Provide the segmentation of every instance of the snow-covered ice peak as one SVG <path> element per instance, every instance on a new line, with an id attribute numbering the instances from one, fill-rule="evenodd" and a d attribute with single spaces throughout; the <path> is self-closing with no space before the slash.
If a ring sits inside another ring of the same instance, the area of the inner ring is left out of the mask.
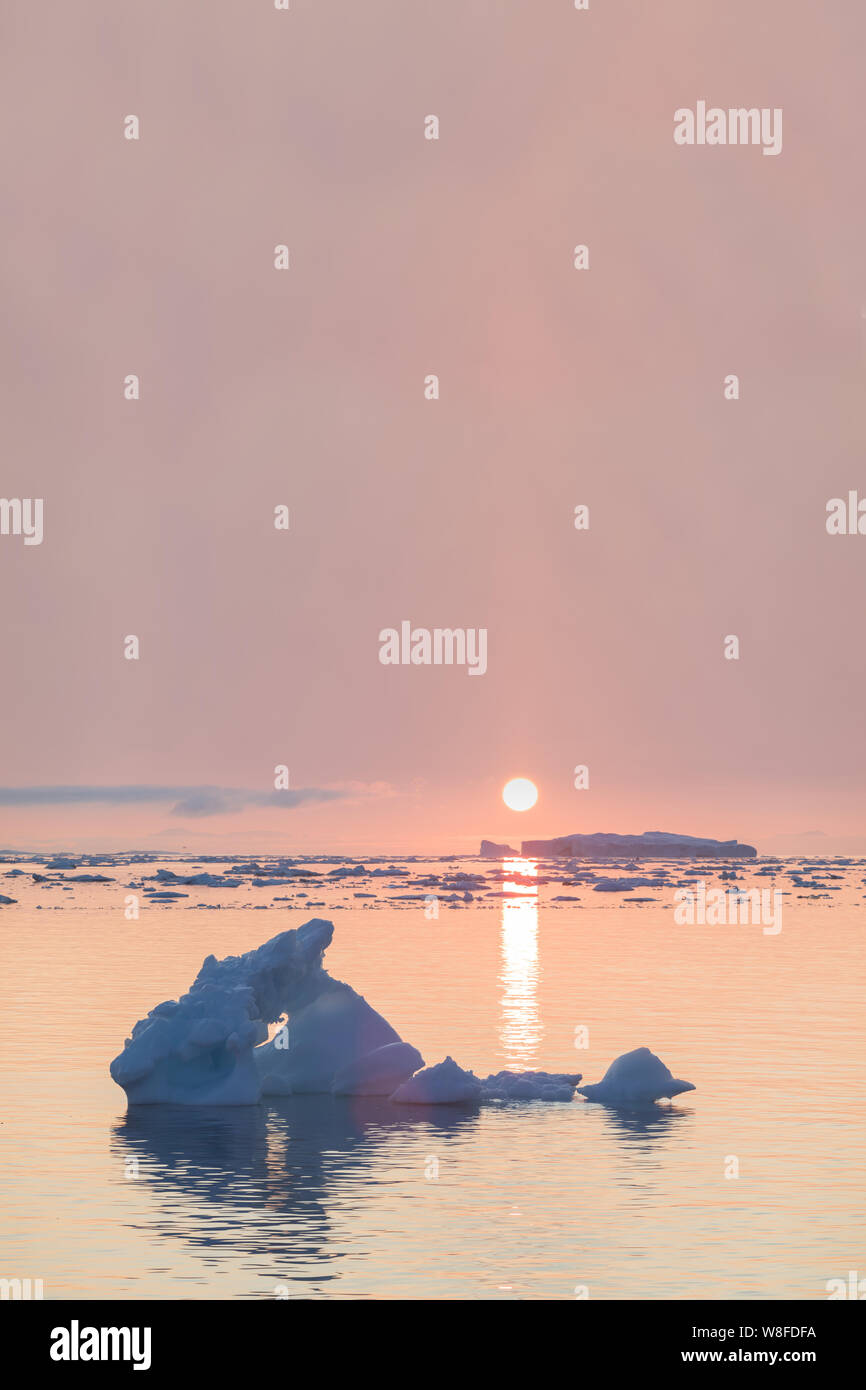
<path id="1" fill-rule="evenodd" d="M 178 1000 L 161 1003 L 135 1025 L 122 1051 L 109 1066 L 112 1077 L 126 1092 L 130 1103 L 245 1104 L 258 1102 L 262 1089 L 253 1053 L 256 1046 L 267 1041 L 268 1025 L 290 1012 L 329 978 L 322 968 L 322 957 L 333 936 L 332 923 L 315 918 L 297 929 L 285 931 L 253 951 L 219 960 L 208 955 L 189 991 Z"/>

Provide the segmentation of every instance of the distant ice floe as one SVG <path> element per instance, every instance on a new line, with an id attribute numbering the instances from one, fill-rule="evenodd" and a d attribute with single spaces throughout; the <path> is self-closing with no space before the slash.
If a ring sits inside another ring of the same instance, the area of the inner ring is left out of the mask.
<path id="1" fill-rule="evenodd" d="M 593 892 L 628 892 L 637 887 L 660 887 L 659 879 L 636 876 L 637 877 L 609 878 L 600 878 L 593 884 Z"/>
<path id="2" fill-rule="evenodd" d="M 192 875 L 179 875 L 172 871 L 163 868 L 158 870 L 154 876 L 156 880 L 166 883 L 180 884 L 190 886 L 227 887 L 239 887 L 242 881 L 240 878 L 233 878 L 220 874 L 214 874 L 203 872 Z"/>

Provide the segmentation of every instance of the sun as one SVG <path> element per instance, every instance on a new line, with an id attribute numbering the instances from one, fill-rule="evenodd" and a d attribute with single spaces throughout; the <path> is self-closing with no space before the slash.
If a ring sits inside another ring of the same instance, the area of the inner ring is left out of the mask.
<path id="1" fill-rule="evenodd" d="M 504 787 L 502 793 L 504 804 L 514 811 L 524 811 L 533 807 L 538 799 L 538 790 L 534 783 L 526 778 L 515 778 L 508 781 Z"/>

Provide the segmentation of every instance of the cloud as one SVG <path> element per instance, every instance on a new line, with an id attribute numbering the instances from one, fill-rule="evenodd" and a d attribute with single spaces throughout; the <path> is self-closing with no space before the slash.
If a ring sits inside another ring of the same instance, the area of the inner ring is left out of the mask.
<path id="1" fill-rule="evenodd" d="M 350 788 L 307 788 L 265 791 L 207 786 L 176 787 L 139 785 L 117 786 L 66 786 L 0 787 L 0 806 L 24 807 L 33 806 L 70 806 L 91 804 L 114 805 L 171 804 L 171 815 L 183 818 L 197 818 L 238 813 L 248 806 L 290 809 L 305 804 L 325 802 L 347 798 L 364 790 L 360 785 Z"/>

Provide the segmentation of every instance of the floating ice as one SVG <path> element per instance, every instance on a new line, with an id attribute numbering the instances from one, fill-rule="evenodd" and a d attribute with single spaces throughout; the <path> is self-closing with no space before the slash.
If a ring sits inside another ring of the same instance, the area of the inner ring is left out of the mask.
<path id="1" fill-rule="evenodd" d="M 498 1100 L 534 1100 L 571 1102 L 573 1098 L 575 1088 L 582 1078 L 580 1074 L 555 1074 L 543 1072 L 520 1072 L 502 1071 L 486 1078 L 482 1083 L 482 1096 L 485 1101 Z"/>
<path id="2" fill-rule="evenodd" d="M 111 1077 L 125 1090 L 130 1104 L 253 1105 L 263 1096 L 305 1093 L 388 1097 L 398 1105 L 479 1104 L 500 1101 L 571 1101 L 576 1086 L 587 1099 L 614 1105 L 645 1104 L 695 1088 L 689 1083 L 675 1079 L 659 1059 L 643 1047 L 615 1060 L 600 1083 L 579 1088 L 580 1074 L 501 1071 L 482 1080 L 450 1058 L 423 1070 L 423 1057 L 350 986 L 332 978 L 323 967 L 323 954 L 333 938 L 333 923 L 313 918 L 298 929 L 283 932 L 253 951 L 219 960 L 211 955 L 205 960 L 191 988 L 179 1000 L 160 1003 L 134 1027 L 121 1052 L 110 1064 Z M 282 1025 L 268 1042 L 268 1025 Z"/>
<path id="3" fill-rule="evenodd" d="M 636 877 L 608 878 L 601 878 L 593 884 L 593 892 L 626 892 L 638 887 L 650 886 L 659 887 L 658 880 L 638 876 Z"/>
<path id="4" fill-rule="evenodd" d="M 411 1104 L 433 1104 L 482 1103 L 511 1100 L 572 1101 L 575 1086 L 581 1079 L 580 1074 L 502 1071 L 480 1080 L 473 1072 L 462 1070 L 449 1055 L 444 1061 L 417 1074 L 397 1089 L 390 1097 L 392 1102 Z"/>
<path id="5" fill-rule="evenodd" d="M 256 1049 L 255 1059 L 261 1080 L 262 1094 L 329 1093 L 338 1074 L 373 1052 L 391 1044 L 402 1042 L 396 1030 L 348 985 L 333 979 L 321 969 L 285 1007 L 290 1015 L 289 1022 L 266 1046 Z"/>
<path id="6" fill-rule="evenodd" d="M 482 1086 L 478 1078 L 470 1071 L 465 1071 L 448 1056 L 444 1061 L 419 1072 L 395 1091 L 390 1098 L 395 1103 L 431 1105 L 436 1104 L 476 1104 L 481 1100 Z"/>
<path id="7" fill-rule="evenodd" d="M 135 1026 L 120 1055 L 110 1065 L 111 1076 L 126 1092 L 130 1103 L 221 1104 L 255 1104 L 264 1093 L 329 1092 L 338 1074 L 376 1050 L 401 1041 L 395 1030 L 354 990 L 329 976 L 322 966 L 322 957 L 333 936 L 332 923 L 314 918 L 297 929 L 284 932 L 255 950 L 219 961 L 209 955 L 187 995 L 159 1005 Z M 281 1020 L 286 1013 L 290 1020 L 267 1044 L 268 1024 Z M 416 1053 L 417 1061 L 393 1075 L 394 1085 L 424 1060 Z"/>
<path id="8" fill-rule="evenodd" d="M 631 1107 L 648 1105 L 662 1098 L 668 1098 L 695 1089 L 694 1084 L 674 1078 L 661 1059 L 644 1046 L 619 1057 L 610 1065 L 601 1082 L 576 1088 L 588 1100 L 616 1107 Z"/>
<path id="9" fill-rule="evenodd" d="M 640 835 L 623 835 L 610 833 L 572 834 L 549 840 L 523 841 L 521 845 L 522 857 L 541 858 L 564 856 L 598 859 L 607 858 L 657 858 L 661 859 L 682 858 L 754 858 L 757 850 L 734 840 L 726 841 L 655 831 L 647 831 Z"/>
<path id="10" fill-rule="evenodd" d="M 516 851 L 506 844 L 502 844 L 482 839 L 479 853 L 482 858 L 512 858 L 516 857 Z"/>
<path id="11" fill-rule="evenodd" d="M 253 1054 L 255 1046 L 267 1041 L 267 1024 L 279 1020 L 309 982 L 324 974 L 320 961 L 334 931 L 330 923 L 314 919 L 296 930 L 283 932 L 256 950 L 220 961 L 209 955 L 187 995 L 159 1005 L 135 1025 L 122 1051 L 109 1066 L 112 1077 L 126 1092 L 130 1103 L 245 1104 L 258 1102 L 263 1088 Z"/>
<path id="12" fill-rule="evenodd" d="M 223 875 L 204 872 L 192 875 L 179 875 L 170 870 L 164 869 L 158 869 L 155 875 L 155 879 L 166 883 L 174 883 L 192 886 L 235 887 L 240 886 L 242 880 L 238 878 L 230 878 Z"/>
<path id="13" fill-rule="evenodd" d="M 394 1042 L 378 1048 L 345 1067 L 337 1074 L 331 1088 L 333 1093 L 339 1095 L 361 1095 L 388 1096 L 403 1082 L 424 1066 L 424 1059 L 417 1049 L 403 1042 Z"/>

